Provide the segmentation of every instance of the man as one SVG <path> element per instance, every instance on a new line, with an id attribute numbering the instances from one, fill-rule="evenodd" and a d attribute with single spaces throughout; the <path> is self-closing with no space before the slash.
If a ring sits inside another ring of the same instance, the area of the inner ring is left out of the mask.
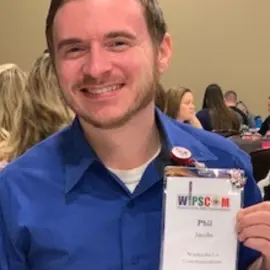
<path id="1" fill-rule="evenodd" d="M 244 198 L 246 208 L 240 212 L 237 218 L 237 229 L 241 245 L 239 255 L 239 269 L 244 270 L 252 265 L 258 269 L 268 269 L 270 227 L 268 203 L 259 203 L 260 196 L 253 179 L 250 162 L 246 155 L 230 142 L 220 137 L 170 119 L 154 108 L 155 89 L 161 75 L 167 68 L 171 54 L 171 38 L 167 32 L 161 11 L 155 0 L 98 0 L 60 1 L 52 0 L 49 12 L 46 31 L 49 50 L 52 56 L 58 78 L 66 100 L 78 116 L 72 126 L 42 142 L 5 168 L 0 177 L 0 270 L 79 270 L 131 269 L 135 270 L 158 269 L 160 256 L 163 185 L 162 179 L 164 166 L 170 164 L 169 153 L 173 146 L 181 146 L 190 150 L 194 158 L 210 167 L 236 167 L 244 169 L 248 178 Z"/>
<path id="2" fill-rule="evenodd" d="M 232 109 L 236 114 L 239 120 L 241 125 L 244 125 L 249 126 L 248 118 L 241 110 L 237 108 L 237 95 L 235 91 L 231 90 L 228 90 L 224 95 L 224 100 L 227 106 L 228 107 Z"/>
<path id="3" fill-rule="evenodd" d="M 226 104 L 228 107 L 235 106 L 236 106 L 238 97 L 237 98 L 237 93 L 235 91 L 231 90 L 227 91 L 226 91 L 224 95 L 224 99 Z"/>
<path id="4" fill-rule="evenodd" d="M 270 97 L 268 97 L 268 101 L 267 105 L 269 116 L 266 118 L 265 119 L 262 124 L 260 128 L 259 133 L 263 136 L 265 136 L 270 129 Z"/>

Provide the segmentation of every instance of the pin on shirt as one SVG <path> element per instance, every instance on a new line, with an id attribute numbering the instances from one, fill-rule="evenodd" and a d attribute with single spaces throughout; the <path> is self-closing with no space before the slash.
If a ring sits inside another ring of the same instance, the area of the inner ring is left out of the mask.
<path id="1" fill-rule="evenodd" d="M 212 169 L 208 169 L 204 163 L 199 162 L 192 158 L 192 154 L 191 153 L 188 149 L 181 147 L 173 147 L 170 154 L 171 159 L 179 166 L 184 167 L 192 167 L 198 169 L 200 176 L 209 177 L 215 177 L 219 178 L 221 176 L 217 176 L 213 175 L 213 171 Z M 243 174 L 242 170 L 238 169 L 231 169 L 226 172 L 226 176 L 223 177 L 228 178 L 229 178 L 233 186 L 237 188 L 243 188 L 246 182 L 246 178 L 243 175 Z"/>
<path id="2" fill-rule="evenodd" d="M 182 147 L 173 147 L 170 154 L 171 159 L 178 165 L 181 166 L 194 167 L 200 169 L 200 168 L 204 168 L 206 167 L 204 163 L 201 163 L 193 159 L 192 156 L 191 152 L 187 149 Z"/>

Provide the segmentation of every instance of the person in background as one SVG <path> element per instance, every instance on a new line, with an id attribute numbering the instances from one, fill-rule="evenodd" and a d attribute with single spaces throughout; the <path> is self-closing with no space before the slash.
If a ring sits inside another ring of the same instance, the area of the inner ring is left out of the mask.
<path id="1" fill-rule="evenodd" d="M 265 136 L 266 134 L 270 129 L 270 97 L 268 97 L 268 102 L 267 104 L 269 116 L 264 120 L 259 131 L 259 134 L 262 134 L 260 135 Z"/>
<path id="2" fill-rule="evenodd" d="M 114 269 L 131 270 L 159 269 L 162 244 L 162 209 L 164 194 L 164 168 L 172 163 L 170 157 L 172 149 L 177 146 L 189 149 L 194 159 L 204 163 L 207 168 L 240 168 L 246 173 L 246 184 L 243 194 L 243 207 L 235 219 L 236 235 L 240 242 L 237 262 L 239 270 L 261 270 L 270 268 L 269 240 L 270 230 L 270 205 L 261 201 L 261 196 L 252 174 L 250 158 L 232 142 L 220 136 L 177 121 L 165 115 L 155 107 L 155 91 L 163 73 L 167 70 L 172 52 L 172 43 L 162 11 L 156 0 L 83 0 L 77 1 L 51 0 L 46 25 L 46 35 L 48 47 L 65 100 L 76 114 L 76 118 L 71 125 L 44 140 L 5 167 L 0 176 L 0 270 L 97 270 Z"/>
<path id="3" fill-rule="evenodd" d="M 236 106 L 237 102 L 237 94 L 235 91 L 231 90 L 228 91 L 224 93 L 224 99 L 226 106 L 233 110 L 236 114 L 240 122 L 240 125 L 248 126 L 248 124 L 249 124 L 247 115 L 244 113 Z"/>
<path id="4" fill-rule="evenodd" d="M 239 121 L 237 117 L 233 111 L 227 107 L 224 101 L 221 88 L 218 84 L 210 84 L 206 89 L 204 95 L 202 109 L 197 114 L 197 116 L 204 129 L 209 131 L 218 130 L 225 130 L 227 131 L 232 130 L 237 131 L 240 129 L 240 125 Z"/>
<path id="5" fill-rule="evenodd" d="M 15 64 L 11 63 L 7 64 L 0 65 L 0 109 L 1 107 L 0 114 L 0 157 L 2 150 L 6 145 L 7 141 L 14 127 L 14 121 L 16 120 L 15 113 L 17 109 L 18 104 L 19 104 L 23 97 L 23 90 L 25 85 L 26 79 L 26 75 L 24 71 Z M 1 168 L 4 163 L 5 165 L 5 160 L 0 159 L 1 163 Z"/>
<path id="6" fill-rule="evenodd" d="M 236 108 L 238 108 L 240 110 L 247 116 L 248 120 L 248 127 L 251 128 L 256 128 L 255 115 L 251 114 L 248 109 L 246 105 L 243 101 L 238 101 L 236 104 Z"/>
<path id="7" fill-rule="evenodd" d="M 20 156 L 26 151 L 38 143 L 71 123 L 74 117 L 74 113 L 67 106 L 59 87 L 52 64 L 51 59 L 48 53 L 44 53 L 35 60 L 29 72 L 23 92 L 23 96 L 16 105 L 17 109 L 13 118 L 13 128 L 9 138 L 6 144 L 2 149 L 0 154 L 5 161 L 9 162 Z"/>
<path id="8" fill-rule="evenodd" d="M 177 120 L 183 122 L 189 123 L 195 127 L 199 128 L 203 128 L 200 122 L 197 118 L 195 112 L 194 98 L 191 90 L 187 88 L 181 87 L 176 87 L 178 88 L 173 88 L 169 89 L 166 93 L 166 106 L 165 113 L 172 118 Z"/>

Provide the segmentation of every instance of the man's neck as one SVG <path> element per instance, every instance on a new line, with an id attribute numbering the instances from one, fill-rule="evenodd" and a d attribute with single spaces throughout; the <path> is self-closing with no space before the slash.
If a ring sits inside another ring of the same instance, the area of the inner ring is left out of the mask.
<path id="1" fill-rule="evenodd" d="M 80 121 L 85 132 L 85 135 L 89 143 L 106 167 L 109 167 L 114 169 L 129 170 L 138 167 L 148 161 L 156 152 L 160 148 L 161 142 L 159 132 L 155 120 L 154 105 L 150 105 L 139 112 L 128 122 L 122 127 L 115 129 L 102 129 L 96 128 L 83 121 Z"/>

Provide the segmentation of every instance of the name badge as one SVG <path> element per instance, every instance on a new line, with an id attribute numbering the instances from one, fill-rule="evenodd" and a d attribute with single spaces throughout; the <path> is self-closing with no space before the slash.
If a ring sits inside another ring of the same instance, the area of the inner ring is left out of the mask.
<path id="1" fill-rule="evenodd" d="M 237 270 L 238 245 L 237 236 L 235 229 L 237 212 L 241 209 L 243 188 L 245 183 L 244 172 L 241 170 L 234 170 L 180 167 L 178 166 L 170 166 L 165 168 L 165 181 L 163 215 L 163 240 L 160 269 L 165 270 L 177 270 L 181 269 L 186 270 Z"/>

